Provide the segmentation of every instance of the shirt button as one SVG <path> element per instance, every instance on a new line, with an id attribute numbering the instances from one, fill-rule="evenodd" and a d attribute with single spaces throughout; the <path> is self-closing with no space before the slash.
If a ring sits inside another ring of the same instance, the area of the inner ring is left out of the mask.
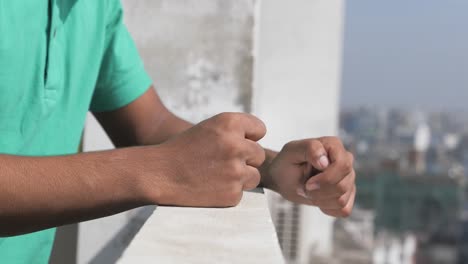
<path id="1" fill-rule="evenodd" d="M 57 29 L 54 29 L 53 35 L 54 39 L 56 37 Z"/>

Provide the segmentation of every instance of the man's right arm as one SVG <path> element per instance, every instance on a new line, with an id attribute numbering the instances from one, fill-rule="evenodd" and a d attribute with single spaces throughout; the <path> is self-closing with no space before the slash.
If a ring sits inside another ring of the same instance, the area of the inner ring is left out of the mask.
<path id="1" fill-rule="evenodd" d="M 126 148 L 115 150 L 54 157 L 27 157 L 0 155 L 0 237 L 24 234 L 67 224 L 103 217 L 148 204 L 213 207 L 223 207 L 236 205 L 240 200 L 243 190 L 255 188 L 260 180 L 260 175 L 257 169 L 264 161 L 263 149 L 255 142 L 265 135 L 265 128 L 262 122 L 252 116 L 243 114 L 221 114 L 205 121 L 164 143 L 156 146 Z"/>
<path id="2" fill-rule="evenodd" d="M 27 157 L 0 155 L 0 236 L 12 236 L 36 231 L 62 225 L 106 216 L 147 204 L 142 194 L 138 173 L 131 173 L 125 164 L 129 164 L 128 157 L 135 154 L 136 149 L 122 149 L 120 150 L 99 152 L 57 157 Z M 162 169 L 155 173 L 162 173 Z"/>

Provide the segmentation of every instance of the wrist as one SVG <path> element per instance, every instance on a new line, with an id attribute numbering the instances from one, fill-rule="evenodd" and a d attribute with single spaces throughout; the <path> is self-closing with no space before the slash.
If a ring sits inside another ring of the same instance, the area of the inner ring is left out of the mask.
<path id="1" fill-rule="evenodd" d="M 127 148 L 124 155 L 129 162 L 122 162 L 120 166 L 124 166 L 125 173 L 130 182 L 127 184 L 132 184 L 135 186 L 133 191 L 135 198 L 141 201 L 145 204 L 157 205 L 170 204 L 174 197 L 175 192 L 170 180 L 175 178 L 176 174 L 174 162 L 176 162 L 176 157 L 164 149 L 161 144 L 157 146 Z"/>
<path id="2" fill-rule="evenodd" d="M 105 164 L 102 166 L 106 173 L 111 175 L 113 183 L 117 189 L 122 193 L 125 198 L 137 203 L 142 206 L 145 205 L 155 204 L 154 200 L 156 195 L 154 193 L 159 193 L 158 190 L 150 190 L 150 184 L 149 180 L 150 176 L 146 168 L 145 164 L 151 161 L 146 161 L 144 147 L 131 147 L 129 148 L 123 148 L 114 150 L 109 152 L 110 154 L 108 158 L 109 165 Z"/>
<path id="3" fill-rule="evenodd" d="M 265 154 L 266 157 L 264 162 L 260 168 L 261 177 L 261 181 L 260 185 L 262 188 L 266 188 L 271 190 L 276 191 L 276 185 L 273 180 L 273 178 L 271 174 L 271 165 L 274 159 L 277 155 L 278 153 L 271 150 L 265 149 Z"/>

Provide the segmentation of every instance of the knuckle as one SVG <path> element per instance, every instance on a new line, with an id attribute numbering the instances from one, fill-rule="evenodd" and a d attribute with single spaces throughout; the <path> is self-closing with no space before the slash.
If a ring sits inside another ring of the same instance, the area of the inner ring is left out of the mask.
<path id="1" fill-rule="evenodd" d="M 221 113 L 217 115 L 216 116 L 217 119 L 221 122 L 228 120 L 232 115 L 232 113 L 224 112 L 222 113 Z"/>
<path id="2" fill-rule="evenodd" d="M 306 148 L 308 153 L 311 158 L 319 158 L 320 156 L 324 155 L 324 151 L 323 146 L 319 141 L 313 139 L 307 141 L 307 148 Z"/>
<path id="3" fill-rule="evenodd" d="M 262 135 L 263 138 L 267 133 L 268 131 L 266 124 L 263 121 L 259 120 L 260 131 Z"/>
<path id="4" fill-rule="evenodd" d="M 355 158 L 353 153 L 349 152 L 347 152 L 348 154 L 348 158 L 351 162 L 351 164 L 354 164 Z"/>
<path id="5" fill-rule="evenodd" d="M 241 202 L 243 194 L 242 196 L 242 192 L 241 192 L 234 198 L 236 199 L 232 200 L 232 206 L 236 206 Z"/>
<path id="6" fill-rule="evenodd" d="M 250 181 L 246 183 L 244 187 L 245 190 L 251 190 L 256 188 L 260 183 L 261 179 L 260 174 L 257 174 L 253 176 L 252 179 L 248 180 Z"/>
<path id="7" fill-rule="evenodd" d="M 325 143 L 326 141 L 328 145 L 339 148 L 344 148 L 342 143 L 341 139 L 340 139 L 337 137 L 326 137 L 322 139 L 324 140 Z"/>
<path id="8" fill-rule="evenodd" d="M 244 169 L 242 165 L 238 162 L 234 162 L 230 167 L 230 172 L 234 181 L 235 179 L 236 181 L 241 179 L 243 174 L 244 174 Z"/>
<path id="9" fill-rule="evenodd" d="M 346 196 L 344 195 L 340 197 L 339 197 L 337 201 L 338 206 L 344 210 L 344 209 L 346 206 L 348 201 Z"/>
<path id="10" fill-rule="evenodd" d="M 353 170 L 353 161 L 347 154 L 347 156 L 340 160 L 339 162 L 341 166 L 339 167 L 347 174 L 351 173 Z"/>
<path id="11" fill-rule="evenodd" d="M 340 195 L 344 194 L 348 192 L 348 185 L 344 182 L 343 181 L 339 182 L 336 186 L 336 189 L 337 191 Z"/>
<path id="12" fill-rule="evenodd" d="M 259 154 L 259 164 L 257 164 L 257 167 L 261 167 L 265 162 L 266 160 L 266 156 L 265 151 L 262 150 Z"/>
<path id="13" fill-rule="evenodd" d="M 335 183 L 332 177 L 329 176 L 327 177 L 322 178 L 321 182 L 327 185 L 331 185 L 335 184 Z"/>
<path id="14" fill-rule="evenodd" d="M 257 165 L 259 166 L 263 164 L 263 163 L 266 159 L 266 154 L 264 149 L 257 143 L 256 146 L 256 157 L 257 157 L 260 164 Z"/>
<path id="15" fill-rule="evenodd" d="M 326 137 L 321 137 L 320 140 L 331 143 L 336 142 L 336 137 L 330 136 L 324 136 Z"/>
<path id="16" fill-rule="evenodd" d="M 235 127 L 236 127 L 238 116 L 234 113 L 222 113 L 217 116 L 217 119 L 219 123 L 220 123 L 223 129 L 231 130 L 232 129 Z"/>
<path id="17" fill-rule="evenodd" d="M 283 150 L 285 151 L 288 151 L 294 149 L 295 145 L 297 145 L 298 141 L 291 141 L 287 143 L 283 146 Z"/>
<path id="18" fill-rule="evenodd" d="M 351 173 L 351 182 L 354 183 L 355 183 L 356 179 L 356 175 L 357 177 L 355 170 L 354 172 L 354 168 Z"/>
<path id="19" fill-rule="evenodd" d="M 341 146 L 342 147 L 343 145 L 341 139 L 337 137 L 330 137 L 330 141 L 337 145 L 337 146 Z"/>
<path id="20" fill-rule="evenodd" d="M 266 153 L 264 148 L 263 150 L 263 147 L 259 144 L 257 142 L 258 152 L 259 150 L 259 155 L 262 161 L 264 161 L 266 158 Z"/>
<path id="21" fill-rule="evenodd" d="M 261 181 L 261 176 L 259 172 L 254 178 L 253 180 L 254 188 L 255 188 L 259 185 Z"/>
<path id="22" fill-rule="evenodd" d="M 329 140 L 330 137 L 326 136 L 324 137 L 317 138 L 319 139 L 319 140 L 324 142 Z"/>
<path id="23" fill-rule="evenodd" d="M 246 114 L 245 117 L 249 116 L 253 120 L 254 120 L 255 125 L 256 125 L 259 132 L 261 134 L 264 136 L 267 132 L 267 128 L 265 123 L 262 120 L 255 116 L 250 114 Z"/>
<path id="24" fill-rule="evenodd" d="M 340 212 L 341 216 L 345 218 L 349 217 L 351 215 L 352 211 L 352 209 L 348 207 L 343 208 Z"/>
<path id="25" fill-rule="evenodd" d="M 235 206 L 239 204 L 242 198 L 242 190 L 239 190 L 239 188 L 237 186 L 232 188 L 231 192 L 227 193 L 225 196 L 225 200 L 228 206 Z"/>
<path id="26" fill-rule="evenodd" d="M 345 163 L 344 166 L 344 170 L 345 168 L 346 172 L 351 173 L 353 170 L 353 165 L 352 161 L 348 159 Z"/>
<path id="27" fill-rule="evenodd" d="M 225 139 L 222 143 L 222 145 L 224 149 L 226 155 L 230 157 L 235 156 L 237 156 L 241 151 L 239 144 L 235 141 L 230 139 Z"/>

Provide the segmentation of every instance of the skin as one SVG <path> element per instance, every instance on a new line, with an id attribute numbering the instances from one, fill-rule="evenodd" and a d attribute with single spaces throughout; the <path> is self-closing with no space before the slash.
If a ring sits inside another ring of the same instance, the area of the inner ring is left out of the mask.
<path id="1" fill-rule="evenodd" d="M 290 201 L 319 207 L 326 214 L 338 217 L 347 217 L 351 212 L 356 191 L 352 155 L 345 150 L 341 142 L 333 137 L 301 140 L 288 143 L 279 153 L 264 149 L 257 143 L 266 133 L 265 125 L 257 118 L 249 114 L 233 113 L 224 113 L 193 125 L 177 117 L 167 110 L 153 89 L 149 89 L 143 96 L 126 106 L 111 112 L 94 113 L 118 149 L 114 150 L 55 157 L 28 157 L 0 155 L 0 237 L 24 234 L 62 225 L 103 217 L 148 204 L 207 207 L 228 207 L 237 205 L 241 199 L 243 191 L 253 189 L 259 185 L 276 191 Z"/>

